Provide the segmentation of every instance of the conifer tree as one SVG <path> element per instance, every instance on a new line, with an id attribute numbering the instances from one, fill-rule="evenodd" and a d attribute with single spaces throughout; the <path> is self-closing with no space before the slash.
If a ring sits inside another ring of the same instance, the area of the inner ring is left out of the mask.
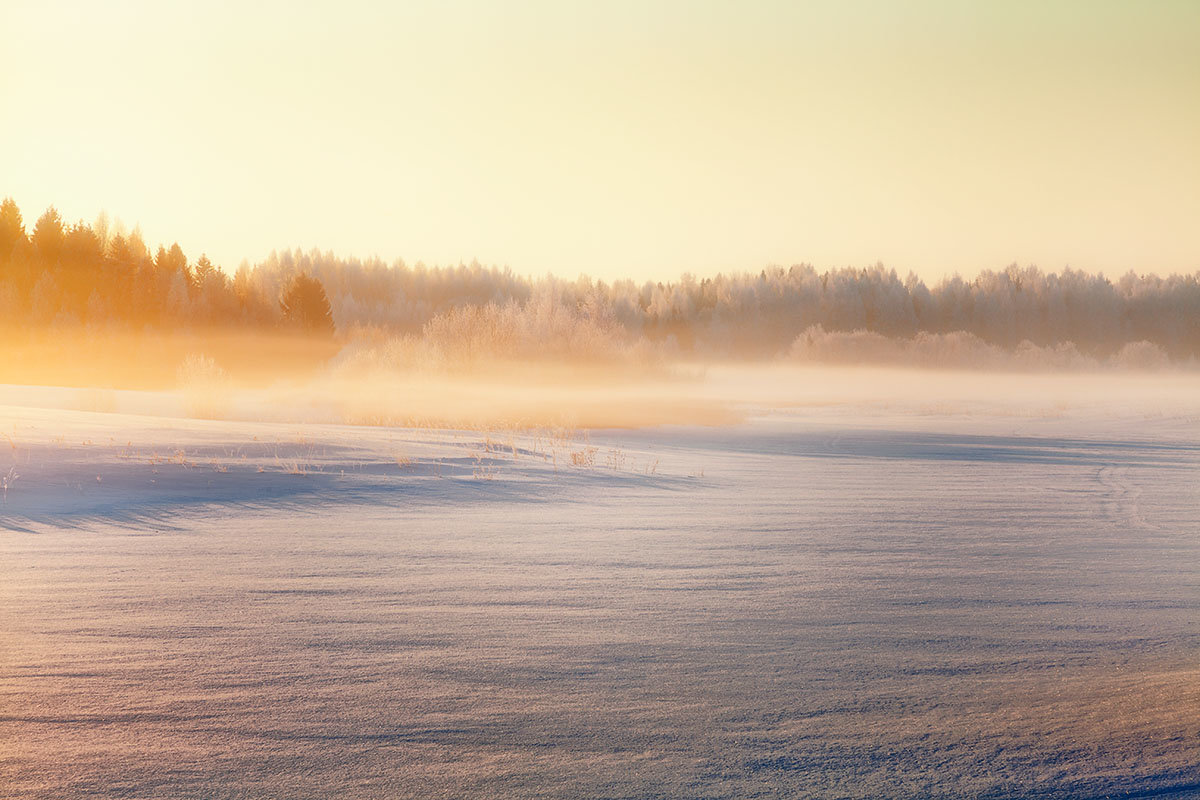
<path id="1" fill-rule="evenodd" d="M 333 335 L 334 327 L 330 303 L 320 281 L 302 273 L 295 276 L 288 285 L 280 300 L 280 308 L 286 322 L 306 332 L 328 336 Z"/>

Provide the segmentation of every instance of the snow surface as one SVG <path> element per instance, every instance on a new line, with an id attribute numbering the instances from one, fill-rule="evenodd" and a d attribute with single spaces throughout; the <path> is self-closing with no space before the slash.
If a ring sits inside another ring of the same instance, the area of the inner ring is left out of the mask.
<path id="1" fill-rule="evenodd" d="M 29 798 L 768 797 L 1194 797 L 1200 785 L 1200 417 L 1174 410 L 1080 406 L 1025 414 L 948 408 L 827 405 L 752 410 L 741 426 L 527 434 L 176 419 L 145 397 L 138 414 L 72 411 L 50 393 L 11 389 L 0 412 L 0 475 L 9 477 L 0 523 L 0 796 Z"/>

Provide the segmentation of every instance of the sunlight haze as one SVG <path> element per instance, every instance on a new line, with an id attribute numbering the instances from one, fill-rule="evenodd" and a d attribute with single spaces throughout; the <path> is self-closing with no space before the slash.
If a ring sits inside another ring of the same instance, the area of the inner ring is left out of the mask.
<path id="1" fill-rule="evenodd" d="M 883 264 L 931 280 L 1019 263 L 1105 272 L 1190 272 L 1200 269 L 1200 47 L 1200 5 L 1187 2 L 918 3 L 678 2 L 212 3 L 18 3 L 0 9 L 6 44 L 0 56 L 0 196 L 14 197 L 30 223 L 52 203 L 68 221 L 91 220 L 102 210 L 141 230 L 150 245 L 178 241 L 191 260 L 203 252 L 228 271 L 287 246 L 436 264 L 478 261 L 527 273 L 659 280 L 806 262 L 820 269 Z"/>
<path id="2" fill-rule="evenodd" d="M 27 800 L 297 798 L 356 800 L 840 798 L 844 800 L 1200 798 L 1200 1 L 1018 0 L 714 0 L 0 1 L 0 797 Z"/>

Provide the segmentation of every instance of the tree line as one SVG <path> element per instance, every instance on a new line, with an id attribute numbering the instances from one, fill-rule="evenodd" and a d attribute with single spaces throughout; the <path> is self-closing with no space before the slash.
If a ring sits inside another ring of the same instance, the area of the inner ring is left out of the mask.
<path id="1" fill-rule="evenodd" d="M 1200 273 L 1166 276 L 1127 274 L 1116 280 L 1072 269 L 1056 273 L 1015 265 L 967 279 L 956 275 L 930 286 L 912 274 L 905 277 L 881 265 L 820 271 L 804 264 L 665 282 L 521 277 L 506 269 L 472 264 L 440 267 L 341 257 L 318 251 L 278 250 L 256 265 L 243 264 L 231 277 L 202 255 L 192 263 L 177 245 L 159 247 L 153 256 L 137 232 L 123 233 L 101 216 L 95 223 L 66 225 L 52 207 L 27 232 L 15 202 L 0 203 L 0 315 L 27 325 L 108 325 L 168 328 L 209 325 L 332 332 L 335 326 L 346 337 L 363 328 L 418 337 L 473 323 L 469 320 L 520 320 L 535 310 L 541 319 L 571 320 L 630 342 L 646 342 L 697 357 L 771 357 L 788 353 L 805 331 L 864 332 L 897 339 L 965 333 L 995 348 L 1015 350 L 1025 343 L 1047 348 L 1070 342 L 1088 356 L 1108 357 L 1130 343 L 1149 342 L 1175 361 L 1200 356 Z"/>
<path id="2" fill-rule="evenodd" d="M 291 275 L 285 285 L 269 293 L 253 281 L 249 269 L 240 270 L 232 279 L 203 254 L 192 263 L 177 244 L 158 248 L 153 256 L 137 231 L 128 234 L 109 224 L 104 214 L 92 226 L 81 222 L 67 225 L 54 207 L 47 209 L 28 232 L 18 206 L 9 198 L 0 203 L 0 320 L 29 328 L 90 326 L 172 329 L 190 326 L 242 326 L 250 328 L 289 328 L 317 334 L 333 334 L 334 328 L 330 305 L 318 280 L 302 275 Z"/>

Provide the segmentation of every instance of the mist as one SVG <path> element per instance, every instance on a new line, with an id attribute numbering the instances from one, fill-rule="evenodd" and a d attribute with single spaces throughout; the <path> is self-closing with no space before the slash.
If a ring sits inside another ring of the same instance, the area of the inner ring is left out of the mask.
<path id="1" fill-rule="evenodd" d="M 1148 386 L 1192 380 L 1200 351 L 1200 274 L 1163 276 L 1128 274 L 1116 281 L 1073 269 L 1057 273 L 1017 266 L 929 284 L 880 265 L 819 272 L 808 264 L 654 282 L 522 277 L 510 269 L 471 264 L 436 266 L 339 257 L 329 252 L 283 250 L 254 265 L 243 263 L 232 277 L 202 254 L 192 261 L 178 245 L 151 247 L 103 214 L 93 223 L 67 224 L 52 207 L 27 231 L 19 209 L 8 199 L 0 205 L 0 326 L 5 342 L 0 383 L 91 388 L 83 404 L 102 409 L 136 391 L 191 417 L 440 427 L 571 428 L 734 423 L 760 408 L 803 402 L 817 386 L 830 389 L 825 402 L 838 402 L 861 381 L 851 366 L 872 375 L 872 391 L 894 403 L 904 370 L 936 371 L 915 381 L 926 402 L 948 402 L 964 387 L 1000 383 L 1027 386 Z"/>

